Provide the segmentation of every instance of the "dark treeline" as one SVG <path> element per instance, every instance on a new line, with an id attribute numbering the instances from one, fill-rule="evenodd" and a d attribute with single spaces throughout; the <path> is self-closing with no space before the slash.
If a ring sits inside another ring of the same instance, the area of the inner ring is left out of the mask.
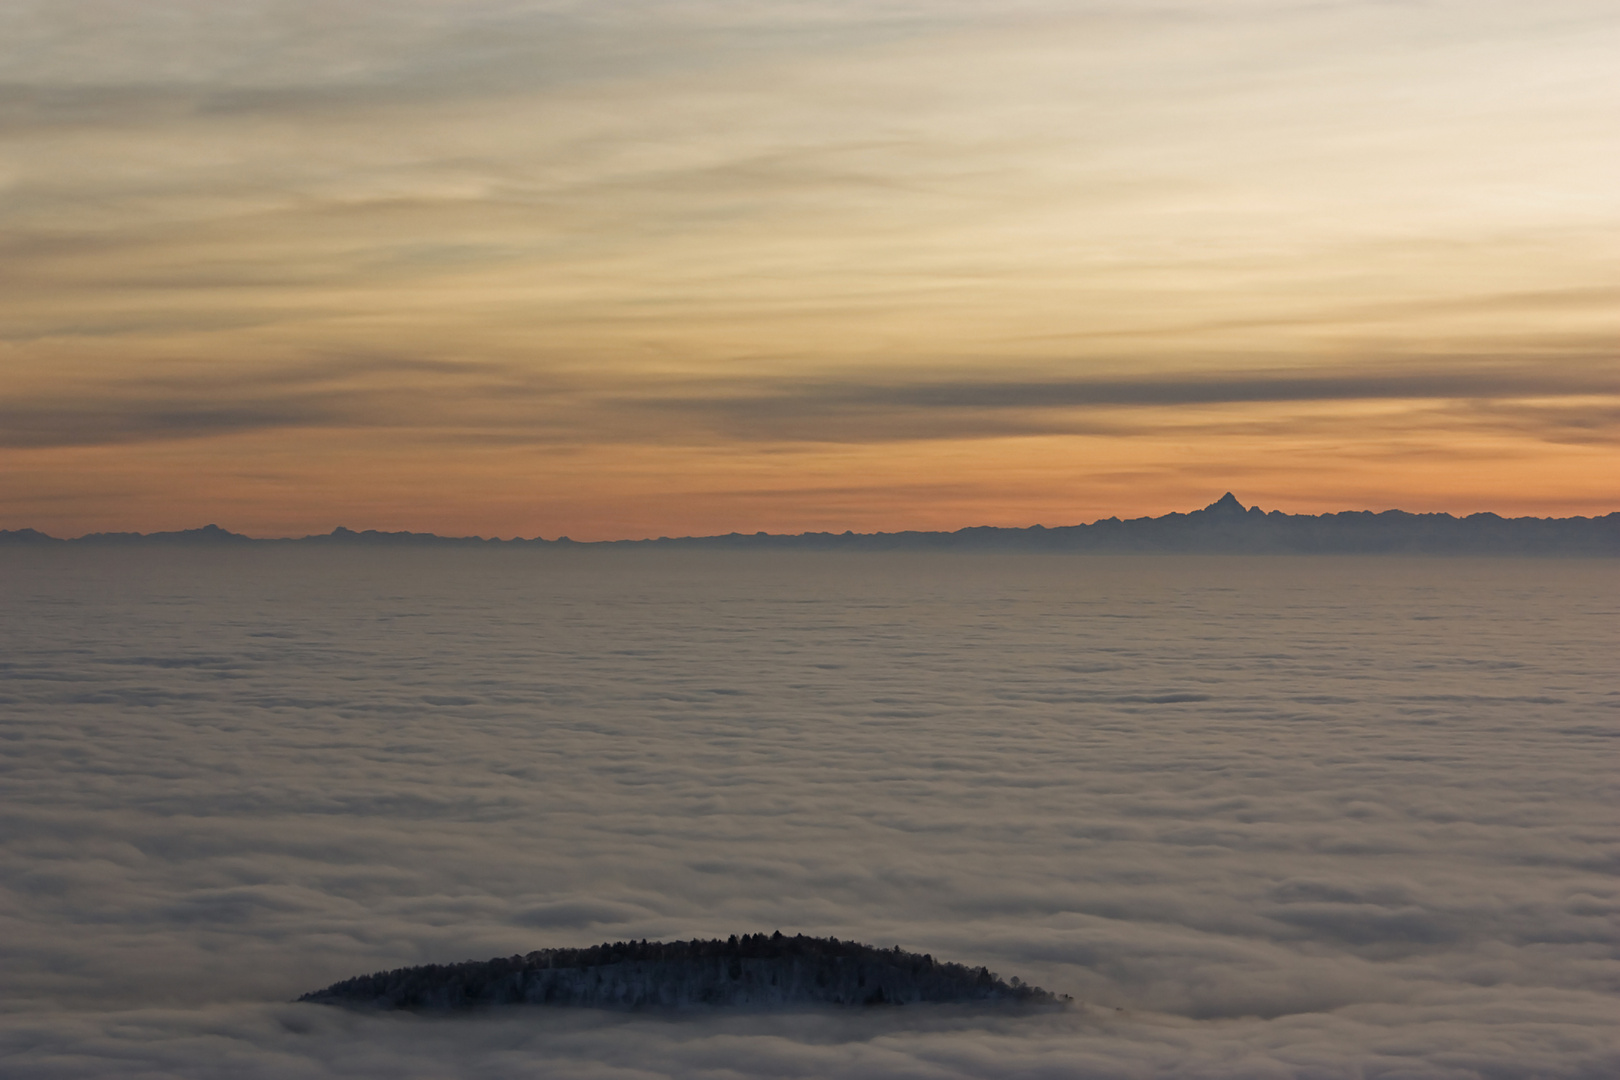
<path id="1" fill-rule="evenodd" d="M 771 1008 L 817 1005 L 897 1005 L 922 1002 L 1052 1005 L 1068 1000 L 1017 980 L 1004 981 L 987 969 L 935 961 L 931 955 L 800 935 L 787 937 L 778 932 L 720 939 L 667 942 L 629 941 L 578 948 L 557 948 L 489 960 L 405 968 L 352 978 L 302 996 L 298 1001 L 385 1009 L 444 1010 L 523 1004 L 629 1009 L 706 1006 Z"/>
<path id="2" fill-rule="evenodd" d="M 1316 554 L 1620 555 L 1620 512 L 1592 518 L 1504 518 L 1489 512 L 1459 518 L 1443 513 L 1348 511 L 1318 515 L 1296 515 L 1244 506 L 1230 493 L 1200 511 L 1126 520 L 1110 518 L 1083 525 L 1026 528 L 972 527 L 950 532 L 744 534 L 581 543 L 566 538 L 502 540 L 405 532 L 355 531 L 340 527 L 327 534 L 285 539 L 254 539 L 210 525 L 197 529 L 152 534 L 98 533 L 64 541 L 30 529 L 0 530 L 0 544 L 38 546 L 169 545 L 375 545 L 489 547 L 899 551 L 977 551 L 1105 553 Z"/>

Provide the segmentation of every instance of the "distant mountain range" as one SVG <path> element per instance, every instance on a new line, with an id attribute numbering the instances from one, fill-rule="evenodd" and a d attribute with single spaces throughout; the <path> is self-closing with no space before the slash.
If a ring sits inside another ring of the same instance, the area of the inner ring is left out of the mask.
<path id="1" fill-rule="evenodd" d="M 581 543 L 566 538 L 501 540 L 407 532 L 354 531 L 340 526 L 327 534 L 281 539 L 255 539 L 210 524 L 199 529 L 154 533 L 94 533 L 66 541 L 30 529 L 0 530 L 0 546 L 271 545 L 402 545 L 439 546 L 898 551 L 971 551 L 1135 553 L 1315 554 L 1620 555 L 1620 511 L 1594 518 L 1505 518 L 1489 512 L 1459 518 L 1445 513 L 1416 514 L 1398 510 L 1296 515 L 1244 506 L 1229 492 L 1202 510 L 1125 520 L 1114 517 L 1083 525 L 1026 528 L 972 527 L 949 532 L 743 534 Z"/>

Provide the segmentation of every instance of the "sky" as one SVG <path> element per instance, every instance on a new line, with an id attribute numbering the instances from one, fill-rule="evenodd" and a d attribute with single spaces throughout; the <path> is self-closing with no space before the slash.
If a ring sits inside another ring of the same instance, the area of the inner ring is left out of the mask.
<path id="1" fill-rule="evenodd" d="M 1050 525 L 1193 509 L 1229 490 L 1268 509 L 1600 514 L 1620 508 L 1620 66 L 1620 14 L 1610 0 L 1220 0 L 1009 0 L 356 1 L 0 0 L 0 526 L 57 533 L 222 526 L 262 537 L 361 527 L 589 539 L 730 532 Z"/>

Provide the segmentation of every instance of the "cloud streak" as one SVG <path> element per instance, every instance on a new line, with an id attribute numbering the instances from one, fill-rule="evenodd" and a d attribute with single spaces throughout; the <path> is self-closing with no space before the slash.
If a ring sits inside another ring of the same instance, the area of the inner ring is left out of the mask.
<path id="1" fill-rule="evenodd" d="M 545 378 L 516 365 L 359 356 L 241 373 L 232 371 L 174 372 L 83 390 L 73 399 L 21 396 L 0 407 L 0 445 L 27 447 L 111 445 L 295 429 L 412 429 L 428 435 L 519 443 L 581 441 L 676 442 L 722 438 L 762 442 L 855 442 L 990 438 L 1052 432 L 1118 434 L 1157 430 L 1164 422 L 1142 418 L 1143 410 L 1214 407 L 1191 422 L 1215 426 L 1244 421 L 1242 406 L 1316 406 L 1395 401 L 1480 428 L 1601 440 L 1613 437 L 1620 378 L 1603 359 L 1571 360 L 1552 368 L 1515 363 L 1421 369 L 1266 370 L 1216 376 L 1196 370 L 1129 377 L 987 379 L 972 373 L 950 381 L 900 371 L 884 381 L 869 378 L 666 380 L 651 393 L 629 395 L 583 378 Z"/>
<path id="2" fill-rule="evenodd" d="M 1455 400 L 1486 401 L 1529 397 L 1620 396 L 1620 375 L 1595 358 L 1580 370 L 1519 367 L 1419 372 L 1352 370 L 1266 371 L 1242 374 L 1169 373 L 1155 377 L 1042 379 L 1019 381 L 975 380 L 866 383 L 827 381 L 795 385 L 769 395 L 699 399 L 697 409 L 732 403 L 741 410 L 803 407 L 806 411 L 850 409 L 1019 409 L 1201 405 L 1388 400 Z M 640 399 L 641 407 L 662 408 L 669 398 Z M 680 409 L 688 402 L 674 400 L 669 407 Z"/>

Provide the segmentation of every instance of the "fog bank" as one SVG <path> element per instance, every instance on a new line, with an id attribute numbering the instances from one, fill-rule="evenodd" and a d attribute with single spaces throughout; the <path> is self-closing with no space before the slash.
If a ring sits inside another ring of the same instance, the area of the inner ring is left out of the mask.
<path id="1" fill-rule="evenodd" d="M 1620 834 L 1614 815 L 1620 695 L 1612 686 L 1620 581 L 1606 563 L 1523 560 L 1298 559 L 286 550 L 5 553 L 0 563 L 0 1053 L 7 1076 L 782 1076 L 1595 1077 L 1620 1072 Z M 1020 976 L 1080 1001 L 1061 1015 L 983 1017 L 946 1008 L 669 1019 L 588 1011 L 448 1020 L 356 1015 L 288 1001 L 351 974 L 605 940 L 710 937 L 777 930 L 890 944 Z"/>

